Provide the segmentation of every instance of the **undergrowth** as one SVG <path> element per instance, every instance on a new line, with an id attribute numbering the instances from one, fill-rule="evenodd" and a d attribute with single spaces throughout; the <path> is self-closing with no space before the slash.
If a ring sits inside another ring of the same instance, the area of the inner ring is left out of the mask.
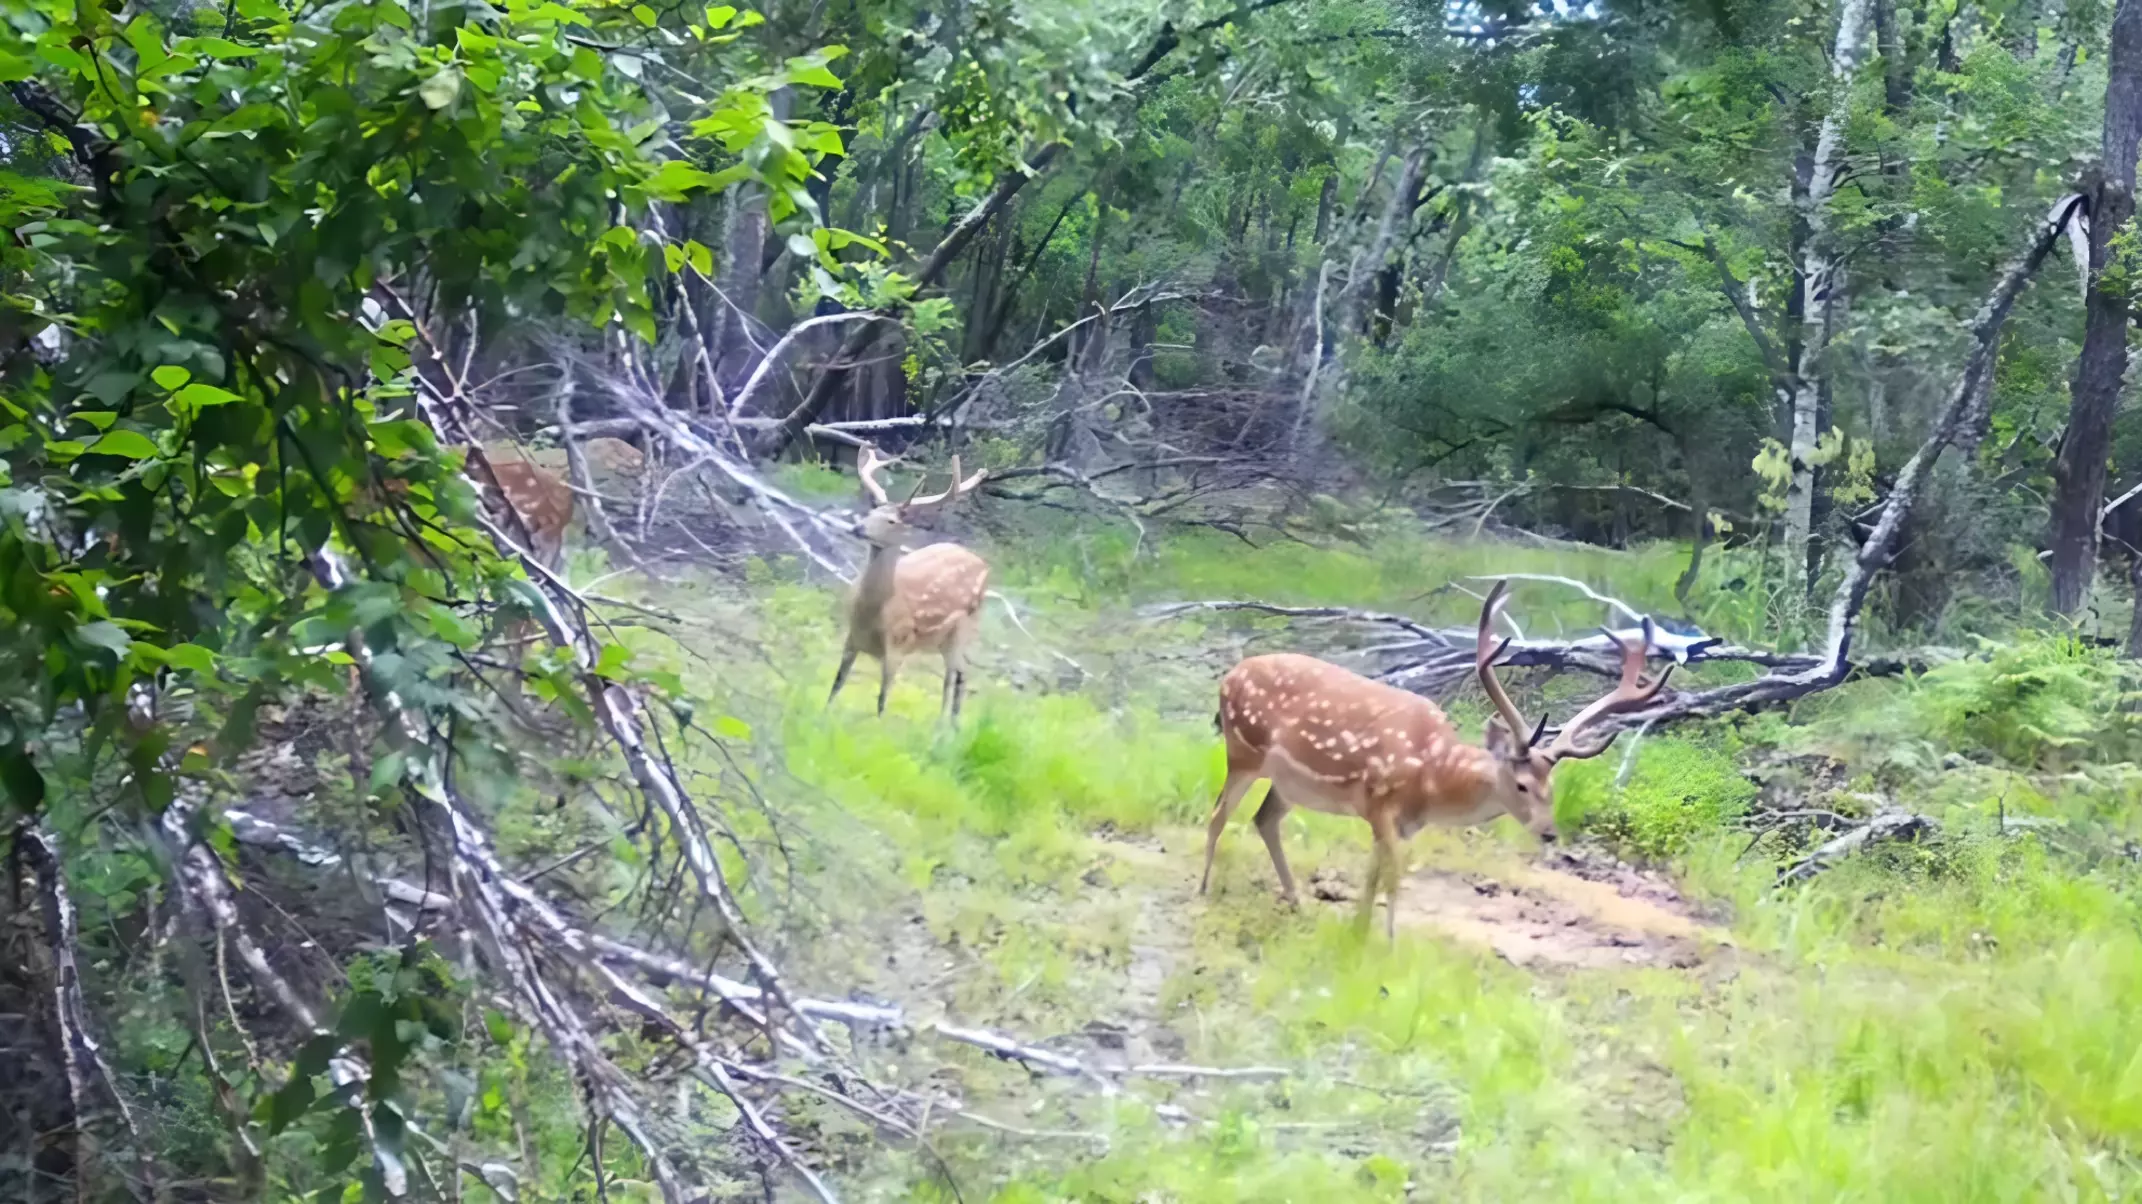
<path id="1" fill-rule="evenodd" d="M 1117 1023 L 1193 1063 L 1295 1066 L 1280 1084 L 1189 1084 L 1109 1099 L 952 1053 L 946 1067 L 985 1112 L 994 1100 L 1041 1101 L 1000 1121 L 1088 1136 L 1029 1140 L 954 1128 L 940 1141 L 969 1199 L 1119 1201 L 1491 1199 L 2121 1199 L 2141 1187 L 2142 932 L 2130 862 L 2081 847 L 2088 835 L 2129 825 L 2136 793 L 2126 665 L 2060 641 L 2023 641 L 1912 679 L 1860 682 L 1795 715 L 1644 738 L 1622 776 L 1626 746 L 1558 774 L 1558 810 L 1568 828 L 1674 870 L 1690 895 L 1729 920 L 1732 944 L 1699 969 L 1534 973 L 1410 932 L 1390 949 L 1325 911 L 1288 912 L 1273 901 L 1269 865 L 1245 822 L 1227 834 L 1213 895 L 1195 895 L 1204 816 L 1222 769 L 1209 721 L 1212 683 L 1230 655 L 1285 635 L 1259 621 L 1135 622 L 1132 606 L 1175 597 L 1246 597 L 1392 608 L 1456 623 L 1472 602 L 1436 588 L 1494 568 L 1574 574 L 1643 604 L 1669 594 L 1676 557 L 1400 544 L 1250 549 L 1208 535 L 1160 544 L 1135 561 L 1111 532 L 1068 546 L 1032 541 L 992 557 L 1040 643 L 1080 661 L 1086 676 L 1065 685 L 1050 654 L 991 612 L 969 716 L 956 732 L 936 726 L 937 666 L 914 664 L 881 721 L 857 693 L 823 709 L 838 638 L 829 594 L 795 584 L 754 586 L 745 597 L 661 597 L 720 623 L 779 631 L 779 656 L 721 658 L 721 684 L 781 772 L 765 780 L 815 833 L 796 865 L 820 925 L 816 956 L 840 973 L 869 967 L 884 994 L 1037 1037 Z M 1757 794 L 1743 770 L 1756 751 L 1842 757 L 1865 782 L 1944 821 L 1936 841 L 1853 860 L 1798 889 L 1775 888 L 1776 860 L 1749 852 L 1740 822 Z M 1295 811 L 1284 833 L 1299 879 L 1327 867 L 1358 880 L 1368 844 L 1361 824 Z M 1528 839 L 1501 820 L 1473 834 L 1425 833 L 1413 842 L 1413 862 L 1474 865 L 1524 857 Z M 857 1183 L 868 1199 L 951 1198 L 920 1161 Z M 1520 612 L 1536 625 L 1578 625 L 1583 609 L 1532 583 Z M 2074 823 L 2017 833 L 2000 826 L 2020 814 Z"/>

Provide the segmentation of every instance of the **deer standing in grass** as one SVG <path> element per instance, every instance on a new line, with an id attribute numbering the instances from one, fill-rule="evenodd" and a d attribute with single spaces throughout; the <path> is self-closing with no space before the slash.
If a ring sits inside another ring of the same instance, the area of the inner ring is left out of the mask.
<path id="1" fill-rule="evenodd" d="M 1394 939 L 1402 844 L 1426 825 L 1471 826 L 1507 813 L 1544 841 L 1556 839 L 1550 774 L 1560 761 L 1599 756 L 1616 736 L 1588 737 L 1587 728 L 1606 715 L 1642 707 L 1664 689 L 1673 665 L 1649 681 L 1642 677 L 1652 629 L 1647 619 L 1641 641 L 1626 642 L 1609 633 L 1624 658 L 1618 687 L 1579 712 L 1549 743 L 1541 744 L 1546 724 L 1530 729 L 1494 674 L 1493 664 L 1508 644 L 1495 642 L 1491 631 L 1507 596 L 1507 582 L 1498 582 L 1483 605 L 1477 634 L 1476 671 L 1498 715 L 1487 722 L 1484 747 L 1464 743 L 1442 708 L 1426 699 L 1305 655 L 1265 654 L 1243 660 L 1222 680 L 1218 723 L 1226 745 L 1227 775 L 1209 823 L 1201 895 L 1208 889 L 1218 841 L 1233 810 L 1257 780 L 1268 778 L 1272 785 L 1253 821 L 1270 854 L 1287 903 L 1300 902 L 1281 844 L 1281 822 L 1292 807 L 1363 818 L 1372 828 L 1373 853 L 1359 918 L 1368 923 L 1379 891 L 1388 893 L 1387 937 Z"/>
<path id="2" fill-rule="evenodd" d="M 938 543 L 905 553 L 920 524 L 929 521 L 947 503 L 976 489 L 988 475 L 985 469 L 962 481 L 958 457 L 951 459 L 952 485 L 944 492 L 927 496 L 911 495 L 904 503 L 893 503 L 875 474 L 888 463 L 874 447 L 864 446 L 858 460 L 858 477 L 872 508 L 855 530 L 869 545 L 869 557 L 851 595 L 846 643 L 826 706 L 838 696 L 859 653 L 878 658 L 882 670 L 877 709 L 881 716 L 902 660 L 918 652 L 935 651 L 946 665 L 940 716 L 956 722 L 966 689 L 966 658 L 976 636 L 987 585 L 988 566 L 977 554 L 954 543 Z"/>

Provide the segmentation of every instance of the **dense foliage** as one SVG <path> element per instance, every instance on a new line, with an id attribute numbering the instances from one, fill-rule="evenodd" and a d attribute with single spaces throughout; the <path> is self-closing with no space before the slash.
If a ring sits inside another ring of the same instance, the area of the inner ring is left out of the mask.
<path id="1" fill-rule="evenodd" d="M 814 729 L 738 650 L 621 635 L 677 601 L 585 598 L 521 551 L 478 436 L 567 444 L 589 532 L 644 568 L 689 550 L 751 563 L 735 587 L 803 633 L 790 553 L 837 569 L 835 522 L 781 459 L 837 458 L 858 438 L 960 449 L 1035 513 L 995 519 L 1020 587 L 1088 618 L 1156 585 L 1427 611 L 1507 557 L 1437 543 L 1429 577 L 1336 545 L 1423 555 L 1417 530 L 1633 549 L 1585 571 L 1656 612 L 1785 652 L 1820 644 L 1815 608 L 1902 493 L 1866 626 L 1880 641 L 1943 645 L 1905 658 L 1910 707 L 1861 724 L 1855 749 L 1897 780 L 1962 758 L 2118 833 L 2133 673 L 2106 650 L 2142 565 L 2127 487 L 2142 478 L 2142 448 L 2120 406 L 2136 249 L 2129 223 L 2142 106 L 2142 5 L 2133 0 L 1501 3 L 785 0 L 754 9 L 575 0 L 162 0 L 125 6 L 18 0 L 0 22 L 0 764 L 30 955 L 0 981 L 0 1013 L 52 1016 L 57 1082 L 0 1080 L 36 1149 L 21 1173 L 148 1197 L 175 1180 L 250 1195 L 422 1196 L 759 1191 L 758 1176 L 832 1194 L 810 1168 L 905 1185 L 959 1171 L 864 1161 L 864 1137 L 922 1141 L 940 1097 L 868 1077 L 797 1017 L 752 931 L 821 970 L 789 887 L 818 867 L 790 826 L 813 789 L 908 799 L 896 880 L 931 891 L 982 856 L 950 832 L 1001 839 L 993 864 L 1035 890 L 1071 883 L 1078 823 L 1144 833 L 1194 818 L 1142 796 L 1198 794 L 1205 685 L 1148 680 L 1106 633 L 1056 617 L 1095 645 L 1029 670 L 1030 708 L 986 714 L 935 762 Z M 1565 807 L 1621 855 L 1693 867 L 1772 923 L 1718 852 L 1766 803 L 1735 757 L 1808 752 L 1779 733 L 1720 728 L 1575 774 Z M 241 830 L 373 889 L 438 854 L 460 926 L 376 932 L 355 911 L 281 891 L 240 848 Z M 657 1001 L 691 966 L 664 962 L 630 987 L 584 945 L 619 908 L 667 947 L 751 980 L 757 995 Z M 2068 881 L 1998 845 L 1953 845 L 1900 869 L 1965 890 Z M 1184 527 L 1316 543 L 1168 578 Z M 627 500 L 587 473 L 582 442 L 627 433 L 657 467 Z M 1000 899 L 951 892 L 936 932 L 1008 947 Z M 2133 1132 L 2040 1085 L 2057 1118 L 2126 1153 Z M 1230 1112 L 1203 1154 L 1254 1163 L 1255 1122 Z M 2127 897 L 2087 849 L 2091 934 Z M 278 756 L 328 767 L 269 815 Z M 1992 288 L 2036 275 L 2001 327 L 1980 324 Z M 1919 494 L 1898 485 L 1921 447 L 1954 449 Z M 1996 350 L 1984 397 L 1957 383 L 1982 334 Z M 296 969 L 244 935 L 287 920 Z M 2052 214 L 2063 251 L 2012 266 Z M 1385 1197 L 1407 1178 L 1385 1159 L 1356 1176 Z M 1056 1184 L 1081 1198 L 1130 1198 L 1128 1181 Z M 1134 737 L 1142 759 L 1095 765 L 1095 745 Z M 2014 1073 L 2059 1077 L 2059 1057 L 2040 1048 Z M 2026 636 L 2052 610 L 2078 630 Z"/>

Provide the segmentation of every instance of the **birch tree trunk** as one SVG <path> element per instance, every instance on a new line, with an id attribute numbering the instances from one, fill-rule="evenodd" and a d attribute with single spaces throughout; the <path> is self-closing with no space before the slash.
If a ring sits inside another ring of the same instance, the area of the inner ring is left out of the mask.
<path id="1" fill-rule="evenodd" d="M 2119 0 L 2113 19 L 2100 168 L 2088 196 L 2089 265 L 2084 342 L 2072 382 L 2070 418 L 2055 465 L 2055 495 L 2052 503 L 2051 608 L 2070 617 L 2082 608 L 2095 575 L 2109 443 L 2127 364 L 2128 272 L 2113 272 L 2117 241 L 2134 212 L 2138 144 L 2142 144 L 2142 0 Z"/>
<path id="2" fill-rule="evenodd" d="M 1860 65 L 1875 0 L 1842 0 L 1839 11 L 1831 84 L 1812 159 L 1802 215 L 1807 233 L 1800 272 L 1806 295 L 1804 325 L 1793 373 L 1788 450 L 1790 465 L 1783 529 L 1788 595 L 1796 606 L 1807 597 L 1815 486 L 1814 456 L 1820 433 L 1823 364 L 1844 284 L 1844 260 L 1832 227 L 1828 207 L 1843 171 L 1845 127 L 1848 117 L 1850 83 Z"/>

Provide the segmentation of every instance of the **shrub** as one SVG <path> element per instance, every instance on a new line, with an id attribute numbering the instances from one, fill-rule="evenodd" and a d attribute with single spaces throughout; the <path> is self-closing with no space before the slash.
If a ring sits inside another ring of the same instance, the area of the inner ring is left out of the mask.
<path id="1" fill-rule="evenodd" d="M 1678 738 L 1647 738 L 1638 750 L 1633 772 L 1624 786 L 1614 785 L 1623 754 L 1619 749 L 1595 760 L 1571 763 L 1559 771 L 1556 780 L 1558 822 L 1567 829 L 1585 828 L 1626 854 L 1659 861 L 1683 853 L 1697 838 L 1726 826 L 1743 814 L 1758 792 L 1755 784 L 1739 774 L 1730 758 L 1714 747 Z"/>
<path id="2" fill-rule="evenodd" d="M 2136 751 L 2137 718 L 2128 705 L 2134 697 L 2136 666 L 2113 650 L 2091 647 L 2071 638 L 2020 636 L 2007 643 L 1980 642 L 1985 655 L 1936 667 L 1920 679 L 1911 699 L 1926 734 L 1951 747 L 1978 748 L 2019 766 L 2053 769 L 2082 760 L 2115 761 L 2132 759 Z"/>

